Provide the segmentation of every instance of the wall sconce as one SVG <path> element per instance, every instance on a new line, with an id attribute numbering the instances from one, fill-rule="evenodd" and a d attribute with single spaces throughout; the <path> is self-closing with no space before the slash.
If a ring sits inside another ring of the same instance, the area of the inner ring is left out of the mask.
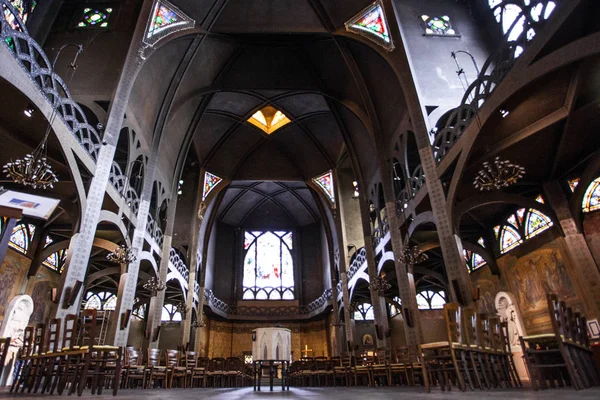
<path id="1" fill-rule="evenodd" d="M 120 329 L 123 330 L 127 327 L 130 319 L 131 314 L 131 310 L 129 308 L 128 310 L 121 314 L 121 324 Z"/>
<path id="2" fill-rule="evenodd" d="M 64 309 L 68 309 L 69 307 L 73 306 L 83 283 L 82 281 L 76 281 L 72 288 L 67 288 L 66 291 L 64 299 L 65 299 L 63 306 Z"/>
<path id="3" fill-rule="evenodd" d="M 359 192 L 358 183 L 357 181 L 352 181 L 353 189 L 353 193 L 352 198 L 354 199 L 358 199 L 360 194 Z"/>

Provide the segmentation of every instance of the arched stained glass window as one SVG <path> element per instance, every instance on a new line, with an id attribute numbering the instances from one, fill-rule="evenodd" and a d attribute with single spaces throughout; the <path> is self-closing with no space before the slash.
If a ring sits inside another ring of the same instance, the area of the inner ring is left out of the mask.
<path id="1" fill-rule="evenodd" d="M 101 292 L 95 293 L 90 291 L 86 293 L 84 307 L 86 309 L 109 310 L 114 310 L 116 307 L 117 297 L 115 294 L 108 292 Z"/>
<path id="2" fill-rule="evenodd" d="M 395 304 L 394 303 L 390 303 L 389 306 L 389 308 L 390 318 L 396 317 L 394 316 L 401 314 L 401 308 Z M 393 300 L 399 305 L 401 306 L 401 300 L 400 298 L 396 296 Z"/>
<path id="3" fill-rule="evenodd" d="M 369 321 L 375 319 L 373 308 L 371 304 L 367 303 L 363 303 L 358 305 L 356 310 L 354 313 L 354 319 L 357 320 Z"/>
<path id="4" fill-rule="evenodd" d="M 65 264 L 68 251 L 67 249 L 63 249 L 49 255 L 43 262 L 43 265 L 55 271 L 62 273 L 64 269 Z"/>
<path id="5" fill-rule="evenodd" d="M 600 209 L 600 178 L 596 178 L 590 185 L 587 189 L 585 193 L 582 205 L 583 212 L 589 212 L 594 211 Z"/>
<path id="6" fill-rule="evenodd" d="M 286 231 L 246 231 L 244 241 L 245 256 L 243 270 L 243 299 L 270 300 L 294 300 L 294 280 L 293 259 L 291 251 L 293 247 L 292 232 Z"/>
<path id="7" fill-rule="evenodd" d="M 550 228 L 553 224 L 552 220 L 544 214 L 536 210 L 531 209 L 528 213 L 525 225 L 526 233 L 526 240 Z"/>
<path id="8" fill-rule="evenodd" d="M 502 229 L 500 237 L 500 249 L 502 254 L 503 254 L 509 251 L 523 243 L 521 236 L 513 226 L 509 225 L 505 225 Z"/>
<path id="9" fill-rule="evenodd" d="M 422 291 L 417 294 L 417 304 L 419 309 L 439 309 L 443 308 L 446 303 L 446 295 L 444 291 L 440 290 L 439 292 L 426 290 L 427 291 Z"/>
<path id="10" fill-rule="evenodd" d="M 182 321 L 182 317 L 180 312 L 177 311 L 175 306 L 172 304 L 164 304 L 161 316 L 161 321 L 164 322 L 178 322 Z"/>
<path id="11" fill-rule="evenodd" d="M 11 235 L 9 242 L 9 246 L 19 252 L 23 254 L 27 254 L 36 229 L 33 224 L 24 224 L 22 223 L 15 226 Z"/>

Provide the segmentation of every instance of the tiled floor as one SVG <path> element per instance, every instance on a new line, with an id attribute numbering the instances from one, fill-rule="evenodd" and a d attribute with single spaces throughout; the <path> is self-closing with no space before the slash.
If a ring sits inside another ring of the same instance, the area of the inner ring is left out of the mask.
<path id="1" fill-rule="evenodd" d="M 117 398 L 125 400 L 158 400 L 217 399 L 222 400 L 245 399 L 266 399 L 270 400 L 285 399 L 314 400 L 318 399 L 339 400 L 349 400 L 353 399 L 368 400 L 391 399 L 426 399 L 430 400 L 447 399 L 455 400 L 462 399 L 505 399 L 516 400 L 525 399 L 566 400 L 575 399 L 596 400 L 600 399 L 600 388 L 576 391 L 570 389 L 552 390 L 535 392 L 529 389 L 522 389 L 463 392 L 458 391 L 444 392 L 433 390 L 429 395 L 418 388 L 407 388 L 398 387 L 394 388 L 293 388 L 288 392 L 282 393 L 280 389 L 276 389 L 272 392 L 266 391 L 254 392 L 252 388 L 230 389 L 177 389 L 165 390 L 161 389 L 145 390 L 120 390 Z M 0 398 L 29 399 L 51 398 L 49 395 L 10 394 L 7 389 L 0 389 Z M 116 399 L 106 392 L 101 396 L 92 396 L 87 390 L 82 397 L 86 399 Z M 52 396 L 52 398 L 69 398 L 66 394 L 62 396 Z M 75 400 L 78 396 L 74 395 L 70 399 Z"/>

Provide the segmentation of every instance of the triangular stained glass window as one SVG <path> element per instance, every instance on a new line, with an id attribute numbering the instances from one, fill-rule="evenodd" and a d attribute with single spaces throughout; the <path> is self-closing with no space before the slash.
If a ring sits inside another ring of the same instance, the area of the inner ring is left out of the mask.
<path id="1" fill-rule="evenodd" d="M 169 35 L 170 34 L 181 30 L 193 28 L 195 24 L 195 21 L 189 17 L 175 6 L 165 0 L 157 0 L 154 4 L 153 10 L 148 23 L 143 42 L 151 46 L 152 46 L 161 39 Z"/>
<path id="2" fill-rule="evenodd" d="M 207 197 L 210 192 L 223 180 L 219 177 L 207 171 L 205 173 L 203 190 L 202 201 L 204 201 Z"/>
<path id="3" fill-rule="evenodd" d="M 373 41 L 387 50 L 390 51 L 394 49 L 393 42 L 389 30 L 387 20 L 385 16 L 384 8 L 381 0 L 377 0 L 359 13 L 347 22 L 345 24 L 346 30 L 363 36 Z"/>
<path id="4" fill-rule="evenodd" d="M 328 172 L 315 178 L 313 178 L 313 182 L 319 186 L 327 196 L 330 201 L 332 205 L 335 205 L 335 194 L 334 189 L 333 176 L 332 171 L 328 171 Z"/>
<path id="5" fill-rule="evenodd" d="M 596 178 L 590 185 L 587 189 L 585 193 L 583 202 L 582 207 L 584 212 L 589 212 L 594 211 L 600 209 L 600 178 Z"/>
<path id="6" fill-rule="evenodd" d="M 536 210 L 530 210 L 527 216 L 526 227 L 526 240 L 550 228 L 553 224 L 552 220 L 544 214 Z"/>
<path id="7" fill-rule="evenodd" d="M 508 225 L 503 227 L 500 240 L 501 252 L 503 254 L 507 252 L 520 245 L 523 241 L 521 237 L 517 231 L 512 227 Z"/>

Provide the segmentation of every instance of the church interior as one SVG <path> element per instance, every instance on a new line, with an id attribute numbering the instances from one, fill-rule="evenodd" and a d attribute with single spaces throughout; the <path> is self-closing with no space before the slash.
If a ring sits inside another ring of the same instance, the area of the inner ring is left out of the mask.
<path id="1" fill-rule="evenodd" d="M 503 398 L 600 398 L 600 134 L 600 54 L 600 3 L 593 0 L 0 0 L 0 397 L 31 398 L 46 396 L 210 396 L 240 398 L 272 391 L 294 398 L 352 398 L 360 396 L 430 398 L 496 396 Z"/>

